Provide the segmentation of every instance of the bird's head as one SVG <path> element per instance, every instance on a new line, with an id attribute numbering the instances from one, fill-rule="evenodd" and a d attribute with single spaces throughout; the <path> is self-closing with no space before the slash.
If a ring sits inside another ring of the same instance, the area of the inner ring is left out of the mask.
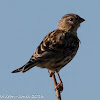
<path id="1" fill-rule="evenodd" d="M 81 23 L 86 20 L 84 20 L 84 19 L 79 16 L 75 14 L 67 14 L 63 16 L 59 22 L 58 27 L 58 29 L 64 30 L 68 32 L 76 32 L 77 30 L 80 25 L 80 23 Z"/>

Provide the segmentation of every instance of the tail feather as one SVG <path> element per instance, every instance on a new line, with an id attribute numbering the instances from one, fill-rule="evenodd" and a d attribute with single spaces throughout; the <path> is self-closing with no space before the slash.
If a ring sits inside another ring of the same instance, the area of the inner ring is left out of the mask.
<path id="1" fill-rule="evenodd" d="M 17 69 L 11 72 L 14 73 L 21 72 L 23 68 L 23 65 L 22 67 Z"/>
<path id="2" fill-rule="evenodd" d="M 12 73 L 23 72 L 23 73 L 27 71 L 36 65 L 36 62 L 30 62 L 29 60 L 29 62 L 25 64 L 25 65 L 20 68 L 16 69 L 17 70 L 12 71 Z"/>

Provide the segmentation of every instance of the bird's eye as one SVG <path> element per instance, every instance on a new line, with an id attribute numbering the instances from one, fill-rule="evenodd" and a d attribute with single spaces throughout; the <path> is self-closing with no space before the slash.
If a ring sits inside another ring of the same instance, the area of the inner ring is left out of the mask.
<path id="1" fill-rule="evenodd" d="M 70 18 L 69 21 L 73 21 L 73 18 Z"/>

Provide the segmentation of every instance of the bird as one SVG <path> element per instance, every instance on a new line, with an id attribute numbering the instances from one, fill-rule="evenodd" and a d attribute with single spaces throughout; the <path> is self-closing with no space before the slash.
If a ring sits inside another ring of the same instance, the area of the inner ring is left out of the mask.
<path id="1" fill-rule="evenodd" d="M 60 20 L 58 24 L 58 28 L 46 35 L 42 41 L 36 49 L 35 51 L 27 63 L 23 66 L 13 71 L 12 72 L 12 73 L 23 72 L 23 73 L 36 66 L 42 68 L 47 68 L 49 71 L 49 76 L 52 77 L 52 75 L 56 72 L 58 76 L 60 81 L 56 87 L 54 88 L 57 89 L 61 86 L 63 87 L 63 84 L 59 74 L 59 71 L 73 59 L 76 54 L 78 50 L 80 41 L 77 34 L 77 31 L 80 26 L 81 23 L 85 21 L 85 19 L 84 19 L 78 15 L 73 13 L 69 13 L 69 14 L 64 15 Z"/>

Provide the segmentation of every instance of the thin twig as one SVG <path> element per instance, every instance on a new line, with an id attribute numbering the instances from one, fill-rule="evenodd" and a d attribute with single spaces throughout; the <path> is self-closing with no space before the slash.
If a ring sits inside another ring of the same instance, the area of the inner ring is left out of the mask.
<path id="1" fill-rule="evenodd" d="M 59 89 L 56 89 L 55 92 L 56 92 L 57 100 L 61 100 L 61 94 L 59 93 L 61 93 Z M 54 86 L 55 88 L 57 85 L 57 83 L 56 78 L 54 73 L 52 76 L 52 78 Z"/>

